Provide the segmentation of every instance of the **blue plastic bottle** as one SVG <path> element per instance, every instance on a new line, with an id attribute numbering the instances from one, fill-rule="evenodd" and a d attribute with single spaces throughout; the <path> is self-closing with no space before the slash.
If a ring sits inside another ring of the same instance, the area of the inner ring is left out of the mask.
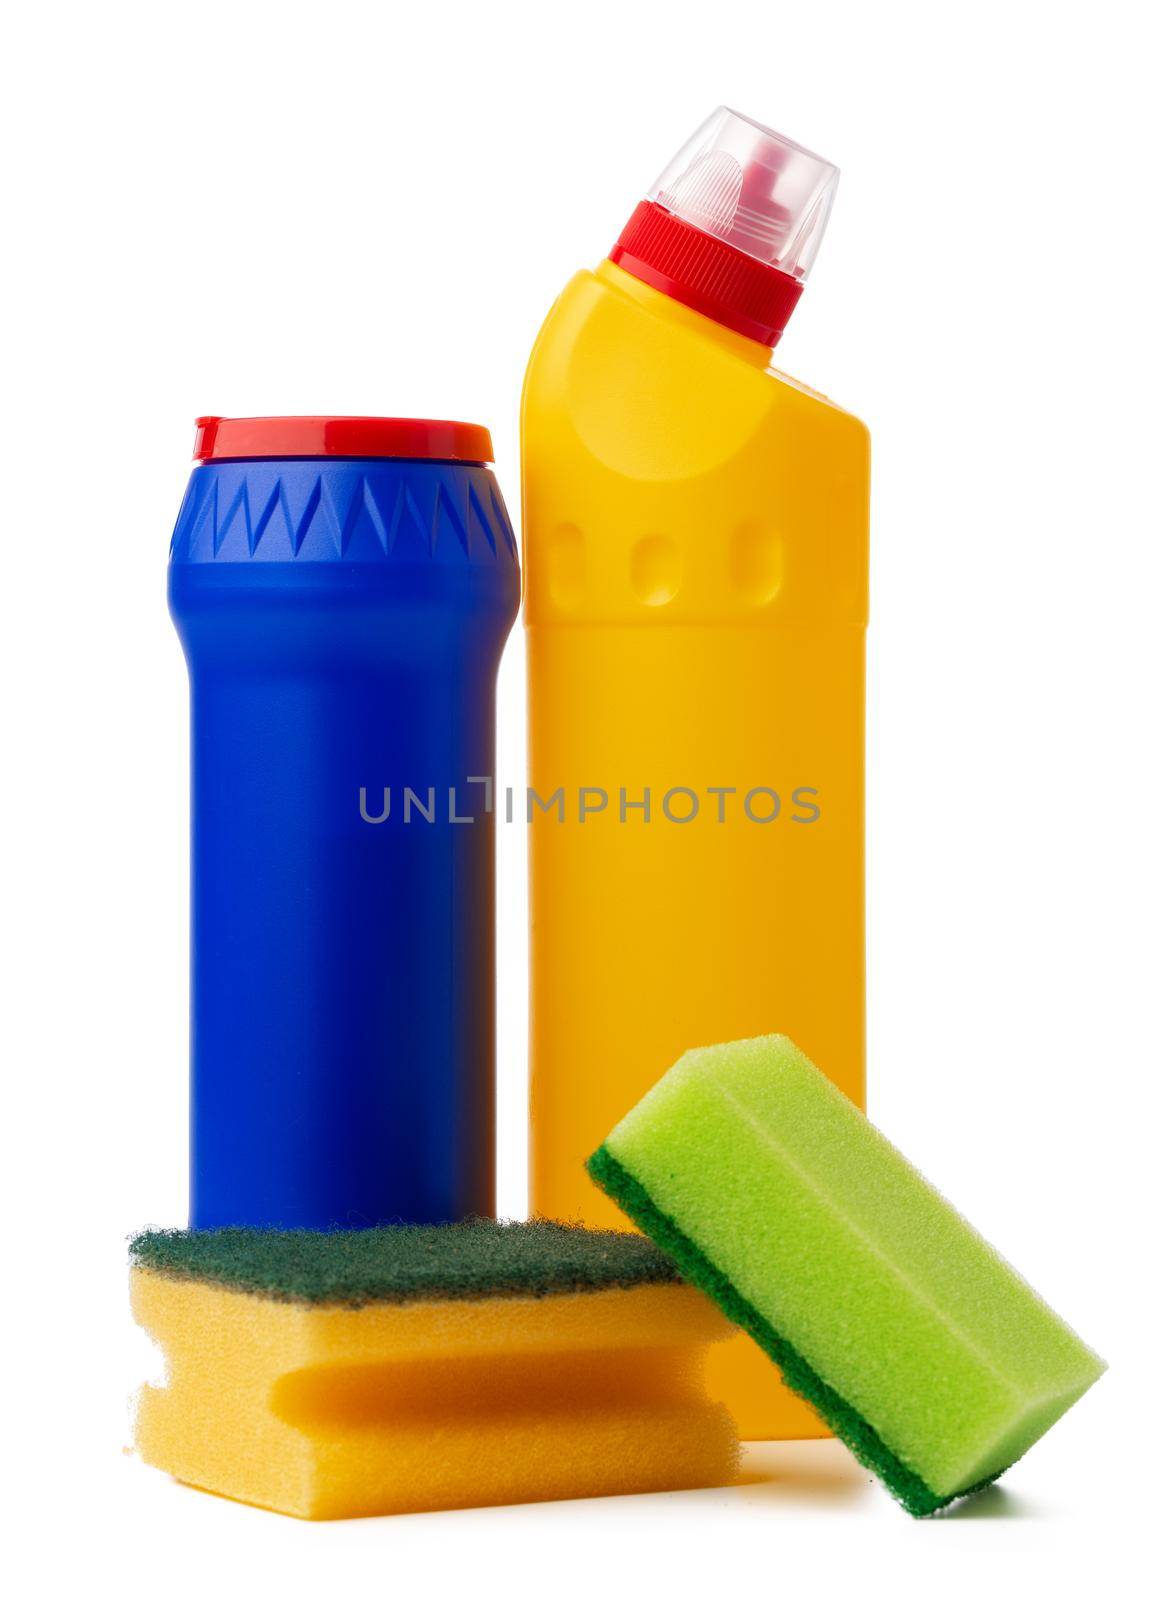
<path id="1" fill-rule="evenodd" d="M 497 664 L 520 600 L 516 543 L 492 473 L 489 434 L 473 425 L 364 418 L 207 419 L 200 420 L 194 468 L 172 542 L 168 597 L 190 670 L 192 731 L 192 967 L 191 1224 L 326 1228 L 450 1220 L 494 1211 L 494 705 Z"/>

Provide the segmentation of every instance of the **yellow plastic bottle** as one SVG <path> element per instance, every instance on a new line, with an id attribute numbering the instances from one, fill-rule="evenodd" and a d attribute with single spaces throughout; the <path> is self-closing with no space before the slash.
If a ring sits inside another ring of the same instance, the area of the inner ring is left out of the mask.
<path id="1" fill-rule="evenodd" d="M 620 1227 L 624 1218 L 588 1180 L 582 1163 L 617 1121 L 687 1047 L 775 1031 L 787 1033 L 861 1105 L 864 1080 L 863 788 L 865 626 L 867 618 L 868 433 L 858 419 L 770 367 L 771 348 L 802 287 L 831 203 L 837 170 L 779 136 L 723 108 L 689 142 L 633 216 L 610 260 L 573 278 L 546 320 L 529 363 L 522 417 L 530 744 L 531 988 L 531 1202 L 534 1213 Z M 745 1335 L 715 1350 L 708 1380 L 747 1438 L 816 1436 L 825 1432 Z"/>

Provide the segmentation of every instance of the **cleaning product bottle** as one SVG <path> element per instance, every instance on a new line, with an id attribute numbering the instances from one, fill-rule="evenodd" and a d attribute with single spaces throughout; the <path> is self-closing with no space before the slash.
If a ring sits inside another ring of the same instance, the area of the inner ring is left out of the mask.
<path id="1" fill-rule="evenodd" d="M 494 1212 L 494 823 L 495 683 L 498 660 L 519 604 L 518 551 L 491 469 L 490 435 L 480 426 L 416 418 L 329 417 L 201 418 L 193 470 L 170 548 L 169 598 L 191 679 L 192 840 L 191 1226 L 346 1229 L 390 1222 L 442 1223 Z"/>
<path id="2" fill-rule="evenodd" d="M 859 1105 L 864 1091 L 863 845 L 864 635 L 867 613 L 868 433 L 858 419 L 770 366 L 772 349 L 800 295 L 822 235 L 839 175 L 830 163 L 725 107 L 703 125 L 637 207 L 607 262 L 574 276 L 547 318 L 532 354 L 521 408 L 530 730 L 531 999 L 531 1199 L 534 1212 L 620 1227 L 620 1213 L 588 1180 L 582 1161 L 685 1048 L 777 1031 L 791 1035 Z M 743 1335 L 713 1352 L 709 1381 L 748 1438 L 819 1435 L 818 1419 L 778 1384 L 774 1369 Z"/>

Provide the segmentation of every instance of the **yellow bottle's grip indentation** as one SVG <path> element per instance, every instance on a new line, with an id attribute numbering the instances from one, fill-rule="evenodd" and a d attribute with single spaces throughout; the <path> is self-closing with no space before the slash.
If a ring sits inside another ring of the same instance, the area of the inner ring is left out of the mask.
<path id="1" fill-rule="evenodd" d="M 682 577 L 682 564 L 679 551 L 674 542 L 662 536 L 652 535 L 639 540 L 632 550 L 630 568 L 632 584 L 638 597 L 645 605 L 654 607 L 666 605 L 676 597 L 679 591 Z"/>
<path id="2" fill-rule="evenodd" d="M 781 536 L 778 530 L 762 522 L 752 520 L 742 524 L 733 531 L 729 553 L 730 574 L 733 587 L 742 598 L 753 604 L 764 605 L 775 599 L 781 590 L 784 572 L 784 554 Z"/>
<path id="3" fill-rule="evenodd" d="M 561 523 L 552 530 L 544 553 L 547 592 L 552 603 L 559 608 L 573 608 L 580 604 L 584 598 L 586 583 L 586 566 L 584 537 L 581 528 L 571 523 Z"/>

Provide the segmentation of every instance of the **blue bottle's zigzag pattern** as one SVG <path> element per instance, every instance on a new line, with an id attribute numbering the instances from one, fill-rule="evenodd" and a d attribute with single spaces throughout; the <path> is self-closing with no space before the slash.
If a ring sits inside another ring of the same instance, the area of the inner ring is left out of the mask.
<path id="1" fill-rule="evenodd" d="M 324 473 L 315 463 L 217 463 L 193 472 L 172 538 L 171 558 L 180 563 L 272 561 L 365 562 L 394 561 L 517 565 L 516 539 L 493 477 L 483 468 L 421 463 L 332 463 Z"/>

